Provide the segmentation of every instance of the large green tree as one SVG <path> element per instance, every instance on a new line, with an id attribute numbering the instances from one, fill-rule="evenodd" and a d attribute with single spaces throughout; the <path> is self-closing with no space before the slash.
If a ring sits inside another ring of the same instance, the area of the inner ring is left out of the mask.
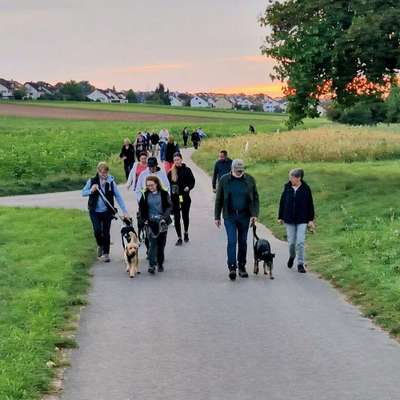
<path id="1" fill-rule="evenodd" d="M 316 107 L 324 90 L 329 92 L 341 107 L 353 107 L 360 100 L 360 92 L 352 84 L 358 81 L 358 86 L 367 82 L 375 86 L 361 96 L 365 102 L 365 96 L 376 99 L 382 97 L 382 91 L 373 89 L 394 82 L 397 71 L 400 66 L 400 0 L 297 0 L 275 1 L 271 1 L 260 21 L 269 31 L 261 52 L 277 61 L 272 77 L 288 83 L 288 111 L 290 115 L 288 126 L 292 127 L 301 122 L 304 117 L 317 115 Z"/>

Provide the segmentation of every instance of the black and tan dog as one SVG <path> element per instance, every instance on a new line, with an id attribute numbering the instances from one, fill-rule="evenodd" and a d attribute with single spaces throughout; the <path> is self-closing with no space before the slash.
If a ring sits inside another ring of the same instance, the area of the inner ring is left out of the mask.
<path id="1" fill-rule="evenodd" d="M 126 264 L 126 270 L 131 278 L 135 277 L 135 275 L 140 274 L 139 267 L 139 247 L 140 245 L 138 236 L 135 230 L 132 225 L 132 219 L 123 219 L 124 225 L 121 229 L 121 233 L 122 243 L 124 251 L 124 257 Z"/>
<path id="2" fill-rule="evenodd" d="M 269 275 L 270 279 L 274 279 L 272 272 L 273 268 L 273 260 L 275 256 L 271 251 L 271 246 L 268 240 L 260 239 L 257 235 L 256 231 L 256 227 L 257 226 L 253 225 L 253 238 L 254 260 L 254 274 L 258 274 L 259 270 L 259 263 L 263 261 L 264 274 Z"/>

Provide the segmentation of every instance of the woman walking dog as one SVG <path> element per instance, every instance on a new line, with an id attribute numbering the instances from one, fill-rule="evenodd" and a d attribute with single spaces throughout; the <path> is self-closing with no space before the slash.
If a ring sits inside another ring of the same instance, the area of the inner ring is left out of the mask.
<path id="1" fill-rule="evenodd" d="M 180 247 L 183 243 L 182 239 L 181 220 L 181 214 L 183 219 L 184 231 L 184 239 L 185 243 L 189 242 L 189 235 L 188 231 L 189 227 L 189 215 L 191 203 L 190 192 L 195 187 L 195 179 L 190 168 L 183 163 L 182 155 L 179 153 L 175 153 L 174 158 L 173 157 L 174 163 L 172 168 L 168 174 L 168 178 L 171 185 L 171 197 L 173 206 L 174 222 L 175 228 L 178 238 L 176 245 Z"/>
<path id="2" fill-rule="evenodd" d="M 280 224 L 285 224 L 289 246 L 289 259 L 287 264 L 288 268 L 292 268 L 297 254 L 297 267 L 299 273 L 306 273 L 304 254 L 304 245 L 307 227 L 312 231 L 315 229 L 314 218 L 314 207 L 312 193 L 310 188 L 304 180 L 304 171 L 301 169 L 294 169 L 289 172 L 289 182 L 285 184 L 281 197 L 280 202 L 278 220 Z"/>
<path id="3" fill-rule="evenodd" d="M 94 235 L 97 243 L 97 256 L 105 262 L 110 262 L 109 252 L 110 250 L 110 233 L 111 223 L 115 213 L 114 202 L 114 196 L 124 213 L 124 217 L 129 218 L 125 204 L 121 196 L 114 178 L 109 173 L 109 168 L 106 162 L 100 162 L 97 167 L 97 172 L 96 176 L 88 180 L 82 191 L 82 196 L 89 197 L 88 202 L 89 215 L 93 226 Z"/>
<path id="4" fill-rule="evenodd" d="M 148 272 L 154 275 L 156 266 L 159 272 L 164 272 L 164 261 L 165 257 L 164 253 L 167 237 L 168 226 L 171 222 L 170 215 L 172 208 L 170 197 L 167 190 L 163 189 L 158 176 L 148 176 L 146 179 L 146 188 L 139 204 L 140 216 L 146 226 L 147 236 L 149 243 L 149 253 L 148 251 L 149 267 Z"/>

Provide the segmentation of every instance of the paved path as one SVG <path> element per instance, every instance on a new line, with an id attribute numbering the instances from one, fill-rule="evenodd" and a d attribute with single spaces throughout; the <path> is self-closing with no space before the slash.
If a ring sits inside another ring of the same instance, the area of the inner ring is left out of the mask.
<path id="1" fill-rule="evenodd" d="M 213 226 L 212 205 L 213 197 L 209 189 L 209 178 L 192 164 L 198 182 L 193 197 L 191 244 L 178 249 L 174 248 L 175 234 L 171 228 L 168 241 L 166 269 L 164 273 L 152 276 L 145 272 L 137 278 L 129 280 L 123 270 L 117 223 L 113 226 L 112 264 L 95 264 L 92 289 L 89 294 L 90 305 L 83 311 L 78 336 L 79 350 L 73 352 L 71 368 L 67 370 L 63 400 L 198 400 L 203 399 L 228 400 L 394 400 L 400 398 L 400 346 L 366 319 L 328 284 L 313 274 L 301 275 L 285 267 L 287 246 L 262 229 L 263 236 L 268 236 L 277 255 L 275 266 L 276 281 L 270 281 L 261 276 L 229 282 L 225 265 L 225 235 Z M 76 191 L 71 193 L 20 197 L 18 204 L 48 206 L 85 207 L 85 202 Z M 146 271 L 145 262 L 142 257 L 142 271 Z M 11 203 L 5 197 L 0 203 Z"/>

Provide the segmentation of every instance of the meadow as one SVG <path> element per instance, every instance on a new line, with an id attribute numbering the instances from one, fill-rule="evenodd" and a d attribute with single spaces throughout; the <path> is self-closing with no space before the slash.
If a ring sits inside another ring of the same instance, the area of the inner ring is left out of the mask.
<path id="1" fill-rule="evenodd" d="M 34 118 L 0 117 L 0 196 L 8 195 L 70 190 L 80 188 L 88 177 L 94 173 L 97 162 L 101 160 L 108 160 L 112 167 L 112 172 L 120 182 L 124 179 L 122 164 L 118 157 L 123 139 L 127 137 L 133 140 L 137 132 L 144 129 L 160 131 L 165 125 L 169 130 L 181 142 L 181 132 L 187 124 L 191 130 L 198 126 L 179 122 L 170 121 L 166 124 L 162 122 L 139 122 L 58 120 Z M 203 128 L 209 137 L 239 136 L 247 132 L 249 123 L 255 123 L 251 119 L 226 121 L 216 119 L 215 122 L 202 124 Z M 266 116 L 265 120 L 257 122 L 256 127 L 259 134 L 271 133 L 277 130 L 284 130 L 284 116 Z M 326 122 L 323 120 L 311 120 L 306 122 L 306 127 L 314 126 Z M 252 113 L 247 113 L 247 118 L 252 117 Z"/>
<path id="2" fill-rule="evenodd" d="M 93 261 L 93 242 L 90 225 L 86 214 L 80 211 L 67 210 L 0 208 L 0 394 L 0 399 L 5 400 L 30 400 L 39 399 L 41 394 L 49 389 L 54 370 L 46 365 L 50 360 L 57 366 L 61 361 L 55 348 L 60 349 L 76 345 L 70 337 L 69 329 L 74 329 L 73 318 L 77 308 L 85 303 L 85 293 L 89 284 L 89 267 Z"/>
<path id="3" fill-rule="evenodd" d="M 360 306 L 365 316 L 370 317 L 396 337 L 400 337 L 400 250 L 398 244 L 400 237 L 400 213 L 397 206 L 400 193 L 399 139 L 400 125 L 382 126 L 362 130 L 338 125 L 328 128 L 284 133 L 279 136 L 247 137 L 209 140 L 194 156 L 195 161 L 211 173 L 215 155 L 222 147 L 230 151 L 232 157 L 242 157 L 248 162 L 248 172 L 256 178 L 261 200 L 261 221 L 273 231 L 276 236 L 285 239 L 284 229 L 276 223 L 280 195 L 284 184 L 288 179 L 288 171 L 294 167 L 302 167 L 305 171 L 305 180 L 312 186 L 316 210 L 317 232 L 307 238 L 308 265 L 311 269 L 329 280 L 343 291 L 352 301 Z M 303 148 L 304 142 L 309 143 L 313 150 Z"/>

